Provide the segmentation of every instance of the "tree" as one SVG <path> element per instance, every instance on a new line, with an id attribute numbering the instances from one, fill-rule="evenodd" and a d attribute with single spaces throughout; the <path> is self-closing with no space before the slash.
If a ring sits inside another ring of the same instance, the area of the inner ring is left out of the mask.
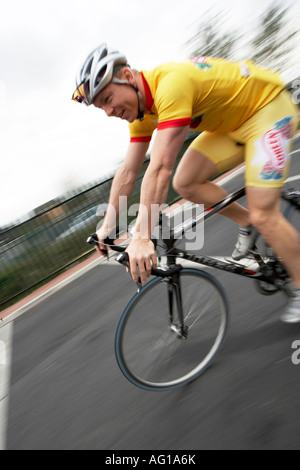
<path id="1" fill-rule="evenodd" d="M 235 32 L 222 32 L 222 26 L 224 22 L 220 19 L 224 17 L 223 13 L 221 13 L 213 17 L 206 14 L 205 19 L 200 24 L 196 32 L 186 44 L 186 46 L 189 52 L 190 56 L 212 56 L 230 59 L 233 54 L 234 48 L 239 38 Z"/>
<path id="2" fill-rule="evenodd" d="M 253 52 L 251 57 L 253 61 L 266 67 L 280 71 L 284 70 L 288 67 L 289 63 L 292 58 L 293 48 L 293 40 L 299 32 L 295 30 L 291 31 L 290 26 L 286 17 L 288 8 L 283 9 L 278 6 L 271 6 L 266 10 L 261 19 L 257 34 L 251 42 L 251 48 Z"/>

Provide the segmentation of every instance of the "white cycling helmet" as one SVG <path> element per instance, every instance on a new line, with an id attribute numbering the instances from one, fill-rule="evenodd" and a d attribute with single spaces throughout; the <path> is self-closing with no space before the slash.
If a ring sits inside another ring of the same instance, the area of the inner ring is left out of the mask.
<path id="1" fill-rule="evenodd" d="M 116 50 L 108 48 L 106 44 L 104 43 L 90 53 L 79 70 L 76 77 L 76 89 L 72 97 L 73 100 L 83 103 L 87 105 L 91 105 L 96 95 L 110 83 L 124 84 L 133 86 L 138 95 L 139 111 L 138 118 L 143 120 L 143 105 L 140 93 L 136 85 L 133 85 L 126 81 L 115 78 L 114 75 L 118 68 L 124 66 L 128 66 L 126 57 L 123 54 Z"/>

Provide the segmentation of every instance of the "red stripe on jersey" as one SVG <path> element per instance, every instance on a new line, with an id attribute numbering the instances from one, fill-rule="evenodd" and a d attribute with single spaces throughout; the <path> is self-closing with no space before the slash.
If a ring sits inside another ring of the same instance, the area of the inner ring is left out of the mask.
<path id="1" fill-rule="evenodd" d="M 191 118 L 184 118 L 180 119 L 177 119 L 168 121 L 160 122 L 159 121 L 157 129 L 160 130 L 168 128 L 176 127 L 180 127 L 187 126 L 191 124 Z"/>
<path id="2" fill-rule="evenodd" d="M 151 136 L 146 136 L 142 137 L 131 137 L 130 142 L 150 142 L 151 140 Z"/>

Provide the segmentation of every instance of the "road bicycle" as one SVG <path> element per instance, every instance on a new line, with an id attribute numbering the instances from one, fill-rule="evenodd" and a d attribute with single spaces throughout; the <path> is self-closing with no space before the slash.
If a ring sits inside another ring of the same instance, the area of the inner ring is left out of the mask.
<path id="1" fill-rule="evenodd" d="M 194 381 L 213 363 L 222 348 L 229 323 L 229 306 L 226 294 L 221 284 L 211 273 L 197 268 L 197 264 L 231 273 L 254 280 L 260 294 L 270 295 L 283 290 L 288 296 L 290 281 L 285 268 L 260 236 L 246 259 L 236 262 L 231 258 L 218 259 L 176 247 L 178 239 L 201 222 L 205 222 L 231 204 L 245 196 L 245 188 L 242 188 L 208 209 L 177 226 L 170 226 L 167 232 L 168 236 L 164 236 L 163 223 L 164 216 L 160 218 L 159 235 L 152 240 L 158 251 L 158 268 L 152 271 L 152 278 L 143 286 L 139 285 L 137 293 L 132 297 L 122 314 L 116 331 L 115 342 L 116 359 L 122 372 L 129 381 L 140 388 L 153 391 L 174 389 Z M 294 213 L 300 212 L 300 191 L 285 187 L 282 196 L 282 210 L 285 217 L 291 221 Z M 125 246 L 115 245 L 113 240 L 109 238 L 104 241 L 111 249 L 120 252 L 116 259 L 120 263 L 128 267 L 128 257 Z M 93 234 L 87 241 L 92 244 L 98 244 L 97 236 Z M 183 265 L 188 262 L 193 262 L 193 267 Z"/>

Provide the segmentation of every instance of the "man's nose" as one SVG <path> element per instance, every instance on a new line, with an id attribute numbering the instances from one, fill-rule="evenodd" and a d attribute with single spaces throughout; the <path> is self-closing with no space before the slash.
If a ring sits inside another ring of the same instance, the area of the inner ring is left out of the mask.
<path id="1" fill-rule="evenodd" d="M 114 108 L 110 106 L 106 106 L 105 108 L 104 106 L 104 110 L 108 117 L 115 116 L 115 112 Z"/>

